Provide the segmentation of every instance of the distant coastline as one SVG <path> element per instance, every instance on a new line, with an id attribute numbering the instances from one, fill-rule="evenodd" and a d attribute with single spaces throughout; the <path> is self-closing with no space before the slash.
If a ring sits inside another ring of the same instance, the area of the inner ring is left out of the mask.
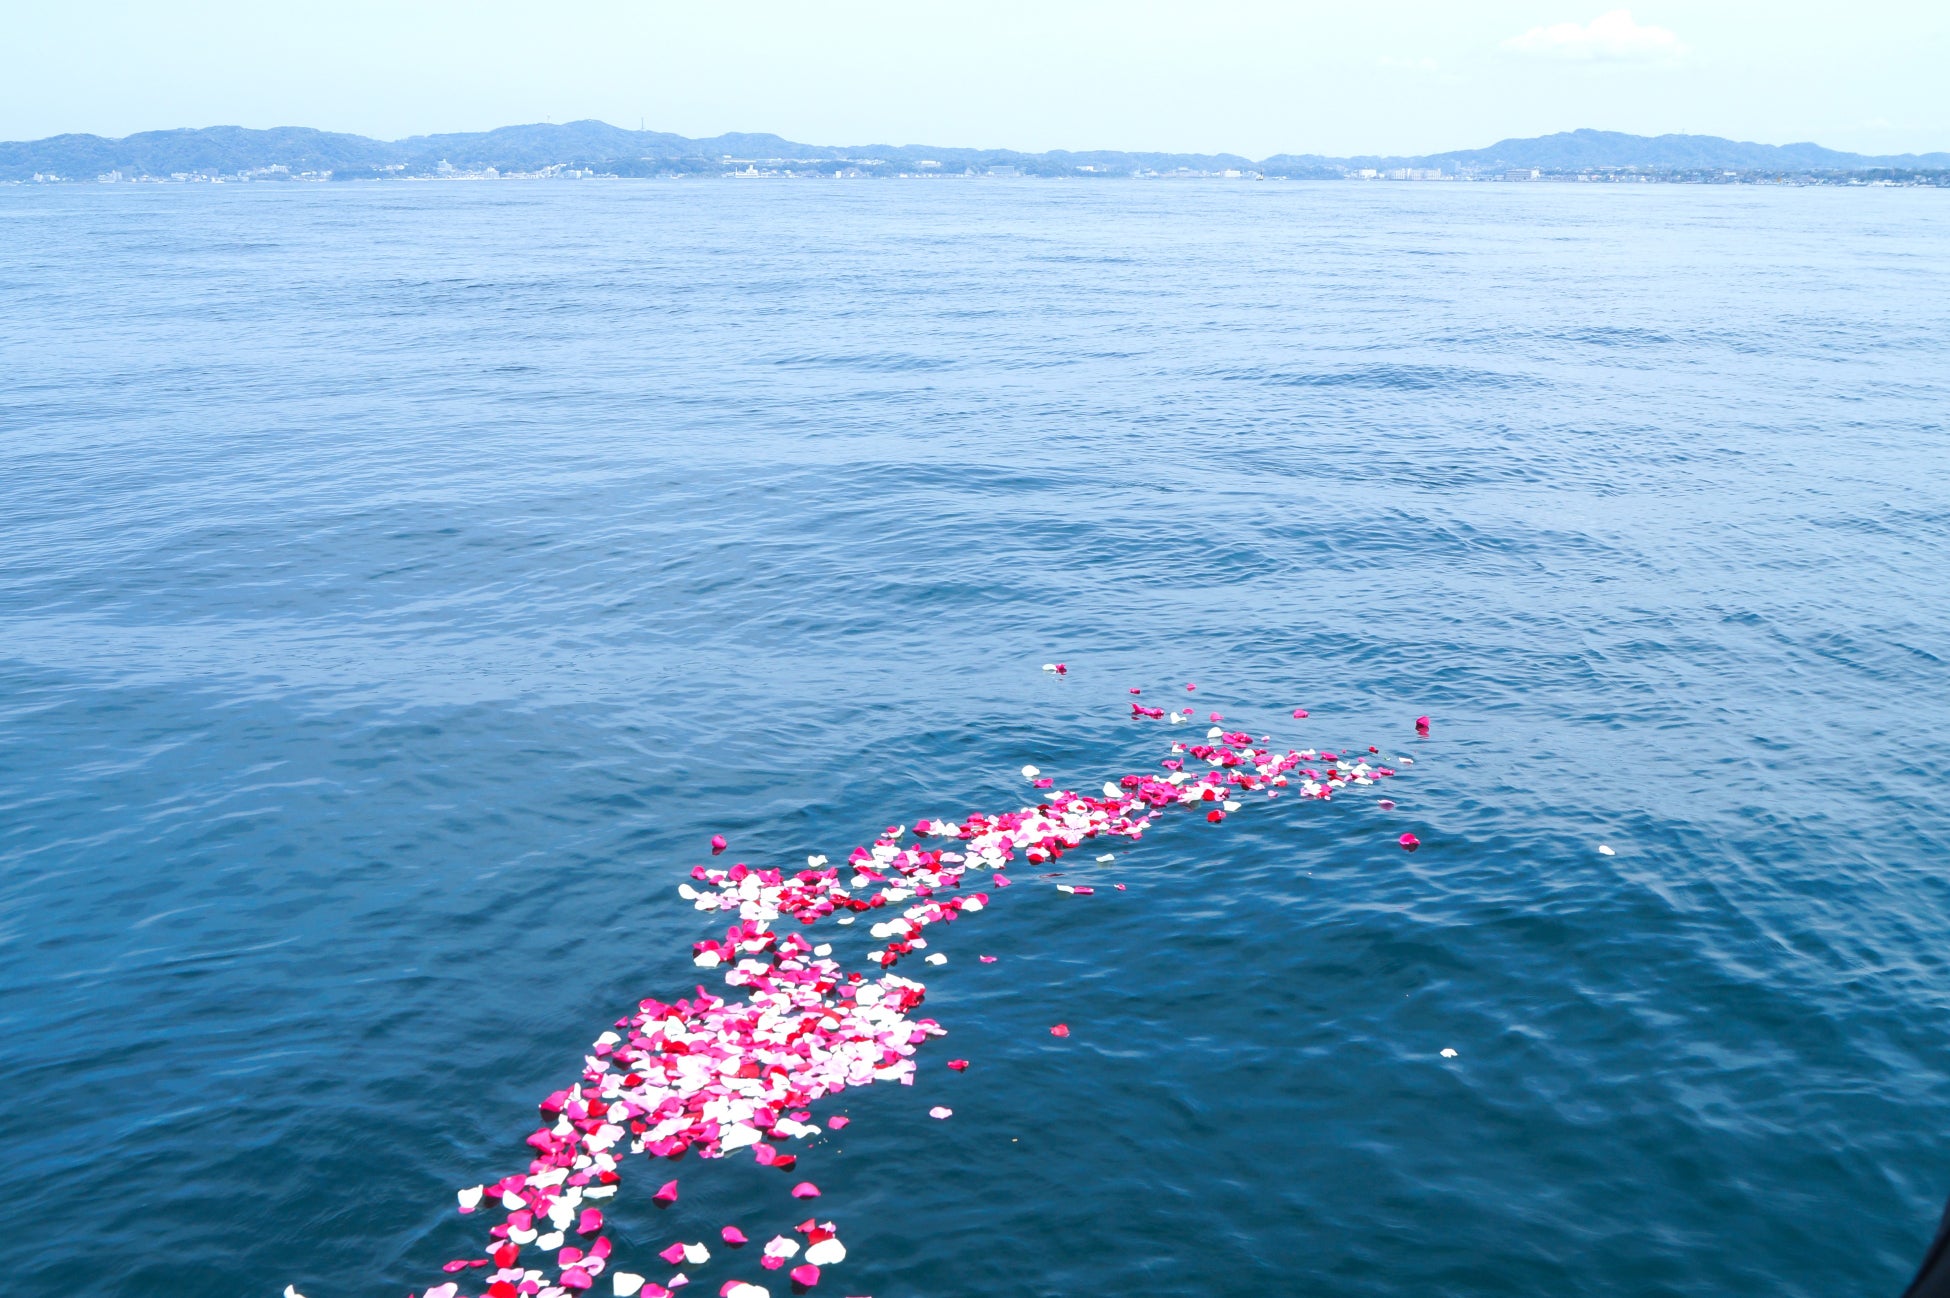
<path id="1" fill-rule="evenodd" d="M 1001 177 L 1399 180 L 1481 182 L 1533 181 L 1891 185 L 1950 187 L 1950 152 L 1885 156 L 1850 154 L 1807 143 L 1775 146 L 1693 135 L 1640 136 L 1587 129 L 1499 142 L 1486 148 L 1416 156 L 1335 157 L 1283 154 L 1256 160 L 1237 155 L 1058 150 L 1043 153 L 925 146 L 814 146 L 767 134 L 731 134 L 702 139 L 581 121 L 384 141 L 305 128 L 217 127 L 147 132 L 116 139 L 76 134 L 0 144 L 0 183 L 193 183 L 703 177 L 811 179 Z"/>

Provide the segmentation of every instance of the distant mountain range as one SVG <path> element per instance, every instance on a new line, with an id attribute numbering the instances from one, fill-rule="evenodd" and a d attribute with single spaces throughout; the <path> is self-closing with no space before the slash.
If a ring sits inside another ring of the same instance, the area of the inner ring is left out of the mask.
<path id="1" fill-rule="evenodd" d="M 632 131 L 592 121 L 511 126 L 485 132 L 419 136 L 393 141 L 294 127 L 260 130 L 226 127 L 145 132 L 118 139 L 76 134 L 0 144 L 0 180 L 190 179 L 223 177 L 345 179 L 446 174 L 527 173 L 568 170 L 621 175 L 715 174 L 746 169 L 809 174 L 830 170 L 863 174 L 1000 172 L 1034 175 L 1181 173 L 1321 177 L 1400 170 L 1470 176 L 1534 169 L 1545 174 L 1625 170 L 1666 175 L 1711 172 L 1817 175 L 1881 170 L 1909 172 L 1950 170 L 1950 153 L 1871 156 L 1835 151 L 1810 143 L 1772 146 L 1697 135 L 1640 136 L 1588 129 L 1500 142 L 1487 148 L 1409 157 L 1336 157 L 1282 154 L 1256 161 L 1237 155 L 1107 151 L 1030 153 L 928 146 L 813 146 L 766 134 L 728 134 L 699 140 L 657 131 Z"/>

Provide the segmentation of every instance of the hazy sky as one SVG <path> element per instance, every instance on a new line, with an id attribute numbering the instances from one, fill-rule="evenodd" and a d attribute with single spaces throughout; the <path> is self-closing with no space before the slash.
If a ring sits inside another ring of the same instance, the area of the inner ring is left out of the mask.
<path id="1" fill-rule="evenodd" d="M 0 0 L 0 138 L 23 139 L 76 130 L 111 135 L 186 124 L 307 125 L 384 137 L 586 117 L 698 136 L 748 129 L 821 144 L 914 143 L 1035 149 L 1088 147 L 1241 152 L 1422 153 L 1583 126 L 1647 133 L 1698 132 L 1776 143 L 1806 140 L 1870 153 L 1950 149 L 1950 0 L 1646 0 L 1622 11 L 1610 0 L 1201 0 L 1197 3 L 986 0 L 965 5 L 914 0 L 452 2 L 204 0 L 194 4 Z"/>

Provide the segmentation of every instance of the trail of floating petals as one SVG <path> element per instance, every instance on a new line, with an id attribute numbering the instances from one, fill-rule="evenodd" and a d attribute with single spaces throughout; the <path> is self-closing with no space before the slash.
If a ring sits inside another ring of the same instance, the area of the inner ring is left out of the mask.
<path id="1" fill-rule="evenodd" d="M 1155 816 L 1171 808 L 1201 809 L 1217 824 L 1250 792 L 1277 798 L 1285 788 L 1317 800 L 1397 773 L 1392 768 L 1313 749 L 1275 753 L 1243 733 L 1212 729 L 1203 744 L 1174 744 L 1163 775 L 1130 774 L 1095 795 L 1061 791 L 1017 811 L 888 827 L 869 847 L 856 847 L 843 868 L 813 856 L 804 870 L 695 866 L 680 892 L 698 908 L 732 917 L 722 937 L 696 943 L 693 961 L 744 993 L 738 1001 L 697 987 L 695 996 L 668 1002 L 648 998 L 595 1041 L 579 1081 L 541 1101 L 542 1123 L 526 1140 L 535 1153 L 527 1172 L 458 1192 L 461 1213 L 496 1209 L 504 1218 L 490 1229 L 486 1255 L 449 1261 L 448 1274 L 472 1273 L 488 1298 L 560 1298 L 593 1288 L 613 1260 L 601 1205 L 618 1191 L 622 1151 L 674 1160 L 691 1151 L 709 1159 L 748 1149 L 756 1161 L 791 1175 L 797 1162 L 789 1143 L 816 1134 L 811 1106 L 846 1089 L 887 1081 L 913 1084 L 917 1046 L 946 1032 L 933 1019 L 912 1017 L 926 994 L 923 983 L 892 973 L 903 958 L 926 947 L 925 930 L 984 909 L 988 893 L 960 891 L 971 871 L 998 872 L 1018 855 L 1038 866 L 1101 836 L 1138 840 Z M 810 925 L 834 915 L 871 917 L 878 977 L 848 971 L 782 922 Z M 804 1256 L 789 1276 L 802 1289 L 846 1256 L 833 1224 L 808 1220 L 795 1229 L 805 1239 Z M 617 1294 L 664 1298 L 688 1282 L 681 1271 L 661 1285 L 631 1271 L 610 1271 L 610 1286 Z M 759 1266 L 775 1271 L 801 1252 L 800 1242 L 780 1235 L 764 1248 Z M 673 1265 L 702 1265 L 711 1255 L 705 1244 L 679 1242 L 659 1254 Z M 733 1279 L 720 1290 L 728 1298 L 769 1298 L 763 1285 Z M 422 1298 L 463 1298 L 458 1280 L 428 1288 Z M 791 1188 L 794 1198 L 817 1198 L 817 1186 L 803 1180 Z M 674 1180 L 655 1194 L 659 1207 L 677 1200 Z M 1132 717 L 1158 717 L 1159 710 L 1132 704 Z M 1024 768 L 1040 789 L 1052 783 Z"/>

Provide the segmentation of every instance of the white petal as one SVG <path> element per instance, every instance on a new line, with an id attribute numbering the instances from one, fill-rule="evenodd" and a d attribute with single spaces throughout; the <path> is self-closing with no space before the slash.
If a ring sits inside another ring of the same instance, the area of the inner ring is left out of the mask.
<path id="1" fill-rule="evenodd" d="M 613 1274 L 612 1280 L 614 1292 L 620 1298 L 630 1298 L 640 1290 L 645 1282 L 645 1277 L 629 1272 L 620 1271 Z"/>
<path id="2" fill-rule="evenodd" d="M 846 1256 L 845 1246 L 836 1238 L 829 1238 L 808 1246 L 805 1251 L 805 1261 L 813 1265 L 824 1267 L 843 1261 Z"/>

